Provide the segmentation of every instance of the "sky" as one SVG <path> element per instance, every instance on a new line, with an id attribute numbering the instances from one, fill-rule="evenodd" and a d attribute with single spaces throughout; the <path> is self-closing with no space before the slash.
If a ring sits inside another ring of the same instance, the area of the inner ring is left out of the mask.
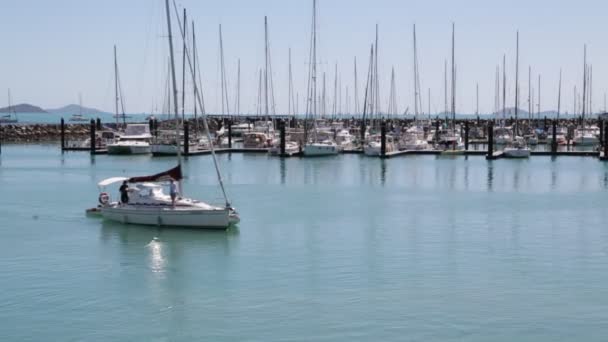
<path id="1" fill-rule="evenodd" d="M 452 22 L 456 28 L 455 58 L 457 67 L 456 108 L 458 113 L 474 113 L 476 108 L 476 84 L 479 84 L 479 111 L 483 113 L 494 112 L 496 68 L 506 54 L 507 108 L 514 105 L 516 31 L 520 32 L 520 65 L 519 69 L 520 108 L 528 108 L 528 66 L 532 68 L 533 89 L 538 92 L 538 76 L 541 75 L 541 110 L 557 109 L 559 71 L 563 70 L 561 111 L 572 113 L 575 85 L 582 94 L 583 72 L 583 46 L 587 43 L 587 61 L 593 68 L 593 110 L 602 110 L 608 85 L 606 60 L 608 46 L 605 42 L 608 24 L 604 16 L 608 9 L 606 1 L 519 0 L 503 1 L 473 0 L 415 1 L 393 0 L 318 0 L 318 48 L 319 90 L 325 72 L 329 113 L 333 108 L 335 68 L 338 64 L 343 113 L 347 110 L 346 91 L 348 86 L 348 108 L 354 109 L 354 59 L 357 58 L 359 103 L 363 102 L 364 85 L 369 61 L 369 50 L 375 36 L 375 24 L 379 25 L 378 75 L 380 83 L 381 110 L 388 110 L 391 70 L 394 66 L 398 110 L 412 112 L 414 99 L 412 26 L 416 24 L 420 75 L 424 112 L 428 107 L 428 88 L 431 93 L 431 112 L 436 113 L 444 110 L 444 61 L 450 58 Z M 5 91 L 10 88 L 13 103 L 28 103 L 51 109 L 78 102 L 78 95 L 82 94 L 83 105 L 114 112 L 113 45 L 117 45 L 119 70 L 125 108 L 129 113 L 160 112 L 166 104 L 166 84 L 169 53 L 163 0 L 6 0 L 0 2 L 0 90 L 0 104 L 7 102 Z M 273 87 L 277 114 L 288 111 L 288 51 L 291 47 L 294 90 L 299 94 L 298 111 L 305 112 L 312 6 L 312 0 L 225 0 L 221 1 L 179 0 L 177 6 L 188 10 L 188 22 L 194 20 L 206 110 L 210 114 L 221 111 L 218 25 L 222 25 L 225 63 L 230 112 L 235 111 L 238 59 L 241 63 L 240 112 L 256 113 L 257 107 L 259 71 L 264 65 L 264 16 L 268 17 Z M 173 17 L 178 88 L 181 93 L 181 40 Z M 186 81 L 186 112 L 193 111 L 192 82 Z"/>

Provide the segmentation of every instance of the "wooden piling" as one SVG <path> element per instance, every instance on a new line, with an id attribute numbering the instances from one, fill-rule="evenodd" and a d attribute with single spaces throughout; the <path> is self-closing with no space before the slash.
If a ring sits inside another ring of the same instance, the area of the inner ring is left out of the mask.
<path id="1" fill-rule="evenodd" d="M 551 151 L 553 156 L 556 156 L 557 152 L 557 143 L 556 136 L 557 122 L 558 121 L 554 120 L 552 122 L 552 136 Z"/>
<path id="2" fill-rule="evenodd" d="M 604 125 L 603 120 L 601 120 L 598 122 L 599 130 L 599 140 L 600 146 L 603 146 L 604 134 Z"/>
<path id="3" fill-rule="evenodd" d="M 382 121 L 381 126 L 381 158 L 385 158 L 386 156 L 386 122 L 384 121 Z"/>
<path id="4" fill-rule="evenodd" d="M 184 156 L 188 156 L 190 151 L 189 150 L 189 125 L 187 121 L 185 121 L 183 125 L 184 133 Z M 209 142 L 212 143 L 214 142 Z"/>
<path id="5" fill-rule="evenodd" d="M 61 118 L 60 125 L 61 144 L 61 150 L 63 154 L 65 147 L 65 123 L 63 118 Z"/>
<path id="6" fill-rule="evenodd" d="M 469 120 L 465 120 L 464 133 L 465 152 L 466 151 L 468 151 L 469 147 Z"/>
<path id="7" fill-rule="evenodd" d="M 95 154 L 96 148 L 96 125 L 95 120 L 91 119 L 90 124 L 90 154 L 93 155 Z"/>
<path id="8" fill-rule="evenodd" d="M 227 121 L 228 131 L 228 148 L 232 148 L 232 120 L 228 119 Z"/>
<path id="9" fill-rule="evenodd" d="M 493 130 L 493 122 L 489 120 L 488 125 L 488 153 L 486 156 L 486 160 L 490 160 L 494 159 L 494 153 L 493 149 L 494 145 Z"/>
<path id="10" fill-rule="evenodd" d="M 285 129 L 286 124 L 282 119 L 279 124 L 280 130 L 280 156 L 285 156 L 286 134 Z"/>
<path id="11" fill-rule="evenodd" d="M 608 139 L 604 139 L 603 143 L 604 157 L 605 161 L 608 157 Z M 606 133 L 606 129 L 608 128 L 608 126 L 605 121 L 602 121 L 602 126 L 604 126 L 604 130 Z"/>
<path id="12" fill-rule="evenodd" d="M 102 126 L 100 118 L 96 118 L 96 124 L 97 130 L 101 131 L 102 130 Z"/>

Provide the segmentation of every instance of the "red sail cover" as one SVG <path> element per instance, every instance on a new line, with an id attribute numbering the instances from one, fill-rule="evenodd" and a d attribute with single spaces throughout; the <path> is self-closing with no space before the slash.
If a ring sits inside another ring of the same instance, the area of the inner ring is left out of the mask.
<path id="1" fill-rule="evenodd" d="M 181 165 L 179 165 L 174 168 L 167 171 L 150 176 L 137 177 L 133 177 L 128 180 L 129 183 L 158 182 L 169 181 L 171 180 L 178 181 L 182 179 Z"/>

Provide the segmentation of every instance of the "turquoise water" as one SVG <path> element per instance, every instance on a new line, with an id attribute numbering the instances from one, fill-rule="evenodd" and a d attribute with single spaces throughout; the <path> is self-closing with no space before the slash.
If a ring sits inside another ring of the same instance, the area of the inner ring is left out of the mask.
<path id="1" fill-rule="evenodd" d="M 95 204 L 97 196 L 96 182 L 108 176 L 146 174 L 172 167 L 173 159 L 127 158 L 71 153 L 61 154 L 57 146 L 4 146 L 0 160 L 0 330 L 5 341 L 362 341 L 604 341 L 608 333 L 608 215 L 605 204 L 608 191 L 608 165 L 593 158 L 566 157 L 487 161 L 482 157 L 407 156 L 383 161 L 350 154 L 334 158 L 280 160 L 262 155 L 220 155 L 229 194 L 243 219 L 237 228 L 222 232 L 125 226 L 85 217 L 84 209 Z M 191 157 L 185 165 L 187 194 L 202 199 L 219 199 L 210 156 Z"/>

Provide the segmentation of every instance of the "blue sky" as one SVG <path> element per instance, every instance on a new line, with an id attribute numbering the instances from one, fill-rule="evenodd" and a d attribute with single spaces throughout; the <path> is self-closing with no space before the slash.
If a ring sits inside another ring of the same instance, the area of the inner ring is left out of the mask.
<path id="1" fill-rule="evenodd" d="M 443 62 L 450 54 L 451 24 L 456 22 L 456 59 L 458 67 L 457 108 L 458 112 L 473 112 L 475 108 L 475 83 L 480 84 L 480 111 L 489 113 L 494 107 L 494 82 L 496 66 L 507 53 L 508 107 L 513 105 L 515 46 L 515 31 L 520 30 L 520 72 L 521 106 L 527 108 L 527 68 L 532 65 L 533 85 L 537 89 L 538 74 L 542 74 L 541 109 L 556 109 L 559 69 L 563 68 L 562 111 L 572 112 L 573 87 L 582 88 L 582 66 L 583 44 L 588 43 L 588 62 L 593 65 L 593 99 L 595 111 L 603 107 L 607 68 L 603 62 L 608 53 L 605 37 L 608 25 L 603 15 L 608 9 L 604 1 L 561 1 L 535 0 L 487 1 L 319 0 L 320 72 L 327 71 L 328 96 L 333 97 L 334 67 L 338 63 L 343 91 L 349 86 L 352 109 L 353 77 L 353 58 L 357 56 L 361 94 L 376 22 L 380 27 L 379 69 L 383 110 L 387 108 L 391 68 L 395 66 L 399 111 L 413 107 L 412 24 L 416 23 L 424 107 L 427 107 L 427 88 L 431 89 L 431 107 L 433 112 L 443 110 Z M 127 112 L 148 112 L 163 105 L 167 58 L 168 54 L 163 0 L 22 0 L 0 2 L 0 40 L 3 46 L 0 55 L 0 89 L 12 88 L 13 102 L 27 102 L 47 108 L 78 102 L 78 93 L 82 93 L 84 105 L 113 111 L 113 44 L 117 45 Z M 256 112 L 257 74 L 264 61 L 264 15 L 268 16 L 270 33 L 275 99 L 279 113 L 287 110 L 287 86 L 288 48 L 292 48 L 294 83 L 300 95 L 300 112 L 304 107 L 312 0 L 231 0 L 217 1 L 179 0 L 178 5 L 188 8 L 190 20 L 196 21 L 197 39 L 203 74 L 203 88 L 208 112 L 217 112 L 219 107 L 219 62 L 218 24 L 223 26 L 225 61 L 228 75 L 230 101 L 234 104 L 237 59 L 241 58 L 241 112 Z M 176 41 L 177 60 L 181 60 L 180 43 Z M 0 93 L 0 103 L 6 103 L 5 90 Z M 186 110 L 191 112 L 192 100 L 187 99 Z"/>

